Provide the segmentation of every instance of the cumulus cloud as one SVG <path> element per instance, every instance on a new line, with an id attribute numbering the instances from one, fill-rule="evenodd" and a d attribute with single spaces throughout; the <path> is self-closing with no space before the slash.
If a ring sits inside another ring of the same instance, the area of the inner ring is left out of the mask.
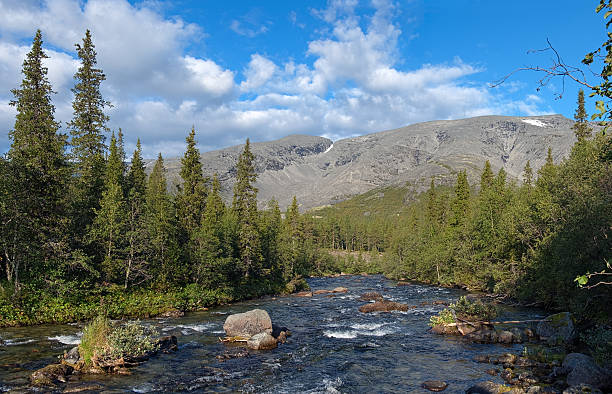
<path id="1" fill-rule="evenodd" d="M 86 28 L 91 29 L 100 66 L 108 77 L 103 86 L 103 95 L 114 104 L 108 110 L 112 128 L 122 127 L 127 139 L 126 149 L 133 150 L 137 136 L 141 138 L 146 157 L 155 157 L 160 150 L 166 157 L 180 155 L 184 148 L 184 139 L 193 124 L 196 128 L 201 149 L 209 150 L 243 142 L 247 136 L 256 141 L 275 139 L 295 132 L 322 135 L 336 139 L 397 127 L 420 121 L 457 118 L 495 113 L 519 113 L 528 115 L 546 112 L 535 96 L 516 101 L 504 100 L 501 94 L 468 79 L 483 70 L 456 58 L 445 64 L 425 64 L 415 69 L 402 68 L 403 59 L 397 48 L 402 31 L 395 22 L 398 12 L 396 3 L 388 0 L 373 0 L 365 6 L 369 12 L 357 14 L 358 0 L 330 0 L 326 9 L 311 11 L 325 26 L 312 33 L 315 38 L 305 44 L 307 63 L 276 59 L 259 53 L 252 53 L 245 64 L 229 68 L 223 66 L 215 59 L 185 48 L 191 43 L 204 40 L 206 27 L 193 24 L 176 17 L 169 18 L 146 2 L 134 5 L 125 0 L 56 0 L 15 2 L 0 0 L 0 129 L 9 130 L 14 122 L 14 109 L 8 106 L 9 90 L 19 85 L 21 64 L 29 48 L 27 43 L 38 26 L 42 29 L 48 55 L 49 78 L 58 94 L 54 99 L 57 119 L 70 121 L 72 77 L 78 66 L 73 44 L 81 41 Z M 232 22 L 229 29 L 248 38 L 268 32 L 270 24 L 258 10 L 253 10 Z M 0 143 L 5 151 L 9 145 L 7 133 L 2 133 Z M 293 24 L 302 27 L 293 11 L 288 15 Z"/>

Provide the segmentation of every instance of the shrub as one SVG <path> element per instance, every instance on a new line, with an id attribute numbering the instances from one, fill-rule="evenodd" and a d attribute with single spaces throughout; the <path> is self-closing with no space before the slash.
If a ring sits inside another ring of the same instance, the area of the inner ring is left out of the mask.
<path id="1" fill-rule="evenodd" d="M 136 358 L 157 350 L 157 344 L 153 337 L 159 334 L 153 329 L 143 325 L 138 321 L 132 321 L 122 326 L 118 326 L 112 329 L 108 337 L 108 350 L 105 355 L 113 360 L 121 358 Z"/>
<path id="2" fill-rule="evenodd" d="M 91 323 L 84 328 L 81 343 L 79 346 L 79 353 L 87 366 L 92 365 L 92 360 L 100 357 L 104 355 L 108 348 L 108 336 L 111 330 L 110 323 L 106 316 L 101 315 L 93 319 Z"/>
<path id="3" fill-rule="evenodd" d="M 490 320 L 497 316 L 496 308 L 490 304 L 486 304 L 479 300 L 472 301 L 463 295 L 455 304 L 451 304 L 451 306 L 459 318 L 466 320 Z"/>
<path id="4" fill-rule="evenodd" d="M 463 320 L 474 321 L 485 321 L 493 319 L 497 314 L 496 308 L 490 304 L 486 304 L 479 300 L 475 301 L 472 301 L 463 295 L 455 304 L 451 304 L 437 315 L 432 316 L 430 319 L 430 326 L 442 325 L 456 322 L 455 316 Z"/>
<path id="5" fill-rule="evenodd" d="M 446 308 L 437 315 L 431 316 L 430 321 L 430 326 L 444 325 L 456 322 L 453 313 L 449 308 Z"/>
<path id="6" fill-rule="evenodd" d="M 137 358 L 144 355 L 149 352 L 157 351 L 157 345 L 153 337 L 158 334 L 153 329 L 143 326 L 139 321 L 129 322 L 124 325 L 115 325 L 110 322 L 106 316 L 100 315 L 84 328 L 82 340 L 79 346 L 79 354 L 88 367 L 100 361 L 113 361 L 122 358 Z"/>

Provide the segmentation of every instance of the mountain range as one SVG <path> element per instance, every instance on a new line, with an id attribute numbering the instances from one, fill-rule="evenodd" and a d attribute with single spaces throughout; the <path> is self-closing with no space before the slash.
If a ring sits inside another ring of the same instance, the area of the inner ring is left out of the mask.
<path id="1" fill-rule="evenodd" d="M 272 198 L 277 199 L 283 210 L 296 195 L 302 211 L 336 203 L 378 187 L 410 185 L 416 193 L 428 188 L 432 176 L 437 184 L 453 184 L 458 171 L 466 169 L 471 183 L 478 181 L 485 161 L 489 160 L 494 170 L 504 167 L 510 178 L 520 180 L 527 160 L 536 172 L 544 163 L 550 146 L 555 163 L 568 155 L 575 140 L 572 128 L 574 121 L 558 115 L 528 117 L 484 116 L 465 119 L 433 121 L 415 124 L 391 130 L 335 141 L 321 137 L 305 135 L 291 135 L 275 141 L 251 143 L 256 159 L 258 198 L 261 208 Z M 206 153 L 201 154 L 204 174 L 212 177 L 216 172 L 221 182 L 223 196 L 230 202 L 236 175 L 236 163 L 244 144 Z M 179 183 L 180 158 L 170 158 L 165 161 L 170 185 Z M 153 162 L 149 162 L 147 166 L 152 169 Z"/>

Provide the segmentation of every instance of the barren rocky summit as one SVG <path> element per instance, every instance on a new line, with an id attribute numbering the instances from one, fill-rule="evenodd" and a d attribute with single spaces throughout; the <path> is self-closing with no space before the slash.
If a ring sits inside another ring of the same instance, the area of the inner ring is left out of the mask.
<path id="1" fill-rule="evenodd" d="M 551 147 L 555 162 L 568 155 L 575 138 L 572 129 L 573 121 L 560 115 L 528 117 L 486 116 L 456 120 L 432 121 L 333 142 L 327 138 L 304 135 L 291 135 L 275 141 L 252 143 L 252 150 L 256 157 L 258 198 L 262 207 L 272 198 L 276 198 L 283 209 L 290 204 L 293 196 L 297 197 L 301 210 L 332 204 L 381 186 L 411 184 L 416 192 L 423 191 L 428 187 L 431 177 L 435 177 L 437 183 L 453 183 L 459 170 L 466 169 L 471 182 L 476 181 L 486 160 L 490 161 L 494 171 L 503 167 L 511 178 L 520 179 L 527 160 L 536 171 L 544 163 L 548 148 Z M 201 154 L 205 175 L 218 174 L 222 184 L 223 194 L 229 201 L 235 179 L 237 158 L 244 146 L 240 145 Z M 170 184 L 179 183 L 180 158 L 166 160 Z"/>

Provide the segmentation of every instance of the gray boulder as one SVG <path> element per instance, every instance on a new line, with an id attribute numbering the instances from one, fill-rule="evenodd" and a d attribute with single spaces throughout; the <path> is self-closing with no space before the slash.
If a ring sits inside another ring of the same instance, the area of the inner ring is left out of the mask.
<path id="1" fill-rule="evenodd" d="M 565 358 L 563 362 L 563 366 L 566 371 L 569 371 L 567 375 L 567 383 L 571 386 L 588 385 L 597 388 L 608 389 L 612 388 L 612 374 L 610 371 L 598 366 L 591 357 L 580 353 L 570 353 Z"/>
<path id="2" fill-rule="evenodd" d="M 573 339 L 575 335 L 574 325 L 572 317 L 569 312 L 563 312 L 548 316 L 545 320 L 538 323 L 536 330 L 537 333 L 540 338 L 547 341 L 551 345 L 567 343 Z"/>
<path id="3" fill-rule="evenodd" d="M 277 340 L 269 333 L 265 332 L 261 332 L 251 337 L 247 342 L 247 348 L 254 350 L 268 350 L 273 349 L 277 347 Z"/>
<path id="4" fill-rule="evenodd" d="M 255 309 L 247 312 L 229 315 L 224 324 L 223 329 L 228 337 L 236 337 L 236 336 L 249 338 L 260 333 L 272 334 L 272 323 L 267 311 L 260 309 Z"/>

